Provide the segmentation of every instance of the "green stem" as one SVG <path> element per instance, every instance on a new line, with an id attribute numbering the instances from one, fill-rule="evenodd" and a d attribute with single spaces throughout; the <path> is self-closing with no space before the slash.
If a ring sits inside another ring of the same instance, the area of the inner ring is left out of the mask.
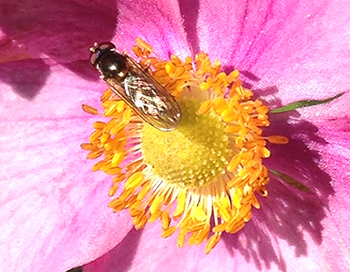
<path id="1" fill-rule="evenodd" d="M 290 177 L 285 174 L 272 169 L 268 169 L 271 173 L 278 177 L 290 185 L 302 191 L 309 192 L 311 192 L 311 190 L 307 187 L 301 183 L 294 179 Z"/>
<path id="2" fill-rule="evenodd" d="M 344 93 L 345 92 L 338 94 L 330 98 L 322 100 L 305 100 L 294 102 L 282 107 L 277 108 L 269 112 L 272 113 L 280 113 L 285 112 L 292 111 L 299 108 L 308 107 L 323 104 L 328 103 L 332 101 L 337 98 L 341 97 Z"/>

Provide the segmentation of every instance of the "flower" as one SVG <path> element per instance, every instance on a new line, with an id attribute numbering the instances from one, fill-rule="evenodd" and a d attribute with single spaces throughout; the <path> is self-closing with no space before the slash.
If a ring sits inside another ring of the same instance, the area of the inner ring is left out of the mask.
<path id="1" fill-rule="evenodd" d="M 106 206 L 109 180 L 103 175 L 91 172 L 83 151 L 78 148 L 95 119 L 87 117 L 81 112 L 80 103 L 94 105 L 99 92 L 105 88 L 104 83 L 95 80 L 96 74 L 87 70 L 86 49 L 96 41 L 116 41 L 120 50 L 131 49 L 136 36 L 150 42 L 162 59 L 167 59 L 169 53 L 176 54 L 182 59 L 198 49 L 208 52 L 210 60 L 221 59 L 224 69 L 233 65 L 240 70 L 248 84 L 271 105 L 284 105 L 300 99 L 323 99 L 347 90 L 349 85 L 346 66 L 349 55 L 347 2 L 324 1 L 317 4 L 296 2 L 218 3 L 211 1 L 168 3 L 164 5 L 160 2 L 94 2 L 84 3 L 72 1 L 38 2 L 33 0 L 1 3 L 1 56 L 0 77 L 2 82 L 1 95 L 1 187 L 2 193 L 1 266 L 5 271 L 22 270 L 36 271 L 40 270 L 61 271 L 93 260 L 118 244 L 112 253 L 83 270 L 103 271 L 102 262 L 135 271 L 145 268 L 169 270 L 173 267 L 185 270 L 211 270 L 215 267 L 244 270 L 321 270 L 327 267 L 339 271 L 346 270 L 348 266 L 346 246 L 349 242 L 347 227 L 349 149 L 348 136 L 348 93 L 328 105 L 302 109 L 295 113 L 271 115 L 271 134 L 286 135 L 291 140 L 287 146 L 269 146 L 272 155 L 267 166 L 290 175 L 309 187 L 313 193 L 306 194 L 283 184 L 275 178 L 270 180 L 268 199 L 259 199 L 261 208 L 239 234 L 224 238 L 207 257 L 202 247 L 174 247 L 176 237 L 171 236 L 167 241 L 159 237 L 159 225 L 153 224 L 138 232 L 132 231 L 126 236 L 131 227 L 128 214 L 113 214 Z M 183 29 L 181 14 L 185 18 Z"/>
<path id="2" fill-rule="evenodd" d="M 101 117 L 108 117 L 106 122 L 96 121 L 88 143 L 83 143 L 81 147 L 89 151 L 88 158 L 100 160 L 92 167 L 93 172 L 100 170 L 114 177 L 109 195 L 114 197 L 119 187 L 121 192 L 109 204 L 115 213 L 128 208 L 136 229 L 140 229 L 147 223 L 161 219 L 164 239 L 170 236 L 179 229 L 177 245 L 182 248 L 189 234 L 188 245 L 200 244 L 207 240 L 206 253 L 210 252 L 220 240 L 222 232 L 237 233 L 251 217 L 251 206 L 260 207 L 255 194 L 267 195 L 266 186 L 269 180 L 268 169 L 262 164 L 262 159 L 271 156 L 266 146 L 266 141 L 285 145 L 289 140 L 282 136 L 262 137 L 262 128 L 270 125 L 267 116 L 268 109 L 260 100 L 251 100 L 252 92 L 244 87 L 238 78 L 239 73 L 236 69 L 228 75 L 221 71 L 221 65 L 219 60 L 212 64 L 207 55 L 202 53 L 195 56 L 195 69 L 189 56 L 184 63 L 177 56 L 171 55 L 170 61 L 162 61 L 153 56 L 152 46 L 138 38 L 133 49 L 135 54 L 141 58 L 140 63 L 146 65 L 154 77 L 172 96 L 177 98 L 182 114 L 181 121 L 177 128 L 172 131 L 164 131 L 144 122 L 120 97 L 113 95 L 112 89 L 108 89 L 100 96 L 104 112 Z M 140 94 L 146 111 L 153 105 L 149 103 L 151 89 L 141 93 L 142 88 L 148 88 L 148 84 L 136 75 L 129 75 L 124 79 L 126 91 L 137 85 L 136 94 Z M 83 105 L 84 110 L 93 115 L 99 114 L 97 110 L 87 105 Z M 166 106 L 159 100 L 156 105 Z M 105 53 L 100 53 L 102 59 Z M 157 108 L 152 109 L 153 114 Z"/>

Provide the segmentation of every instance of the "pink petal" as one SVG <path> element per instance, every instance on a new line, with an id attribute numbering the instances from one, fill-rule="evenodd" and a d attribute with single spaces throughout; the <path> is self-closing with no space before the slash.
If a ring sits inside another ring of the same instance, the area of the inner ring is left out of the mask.
<path id="1" fill-rule="evenodd" d="M 343 112 L 349 112 L 348 94 L 330 104 L 301 110 L 302 114 L 299 119 L 303 126 L 281 127 L 283 116 L 275 115 L 276 122 L 272 131 L 292 132 L 290 145 L 272 148 L 272 158 L 267 160 L 270 166 L 282 171 L 295 178 L 309 187 L 313 193 L 302 192 L 273 177 L 268 187 L 269 194 L 268 198 L 260 198 L 261 209 L 253 211 L 252 219 L 238 235 L 223 235 L 222 240 L 207 257 L 204 253 L 204 246 L 176 248 L 176 236 L 165 239 L 160 238 L 161 227 L 159 221 L 149 225 L 142 231 L 131 231 L 117 247 L 102 257 L 91 263 L 84 266 L 84 272 L 133 271 L 286 271 L 321 271 L 329 269 L 333 271 L 346 271 L 350 269 L 350 264 L 347 258 L 350 239 L 348 232 L 349 200 L 349 178 L 347 174 L 350 166 L 350 141 L 342 137 L 349 131 L 348 122 L 335 122 L 331 129 L 327 127 L 329 115 L 325 112 L 331 113 L 343 105 Z M 303 120 L 305 116 L 310 117 L 311 114 L 319 120 L 313 124 Z M 335 135 L 331 142 L 326 134 L 332 131 Z M 320 139 L 319 144 L 315 139 Z"/>
<path id="2" fill-rule="evenodd" d="M 277 114 L 271 116 L 271 133 L 287 135 L 291 142 L 285 146 L 270 146 L 272 157 L 267 161 L 267 165 L 296 179 L 312 190 L 312 194 L 297 193 L 302 197 L 294 203 L 288 204 L 290 197 L 283 201 L 283 206 L 293 207 L 291 211 L 298 211 L 302 216 L 297 221 L 307 231 L 314 241 L 319 243 L 319 251 L 324 255 L 321 260 L 335 271 L 346 271 L 345 267 L 349 269 L 350 265 L 347 259 L 347 248 L 350 243 L 350 236 L 347 230 L 348 226 L 349 208 L 350 202 L 348 198 L 349 190 L 349 180 L 348 170 L 350 166 L 350 142 L 348 137 L 350 120 L 349 115 L 350 106 L 348 102 L 350 95 L 345 93 L 342 97 L 328 104 L 298 110 L 300 114 L 295 113 Z M 261 205 L 276 206 L 267 199 Z M 288 219 L 295 221 L 292 213 L 287 212 Z M 310 209 L 307 209 L 309 203 Z"/>
<path id="3" fill-rule="evenodd" d="M 110 40 L 113 36 L 117 21 L 117 10 L 116 3 L 112 1 L 91 1 L 83 3 L 79 1 L 44 1 L 32 0 L 30 1 L 20 0 L 18 1 L 8 1 L 0 4 L 1 28 L 1 29 L 12 43 L 14 48 L 21 46 L 34 58 L 42 57 L 46 56 L 59 62 L 71 62 L 80 59 L 86 59 L 86 50 L 96 41 Z"/>
<path id="4" fill-rule="evenodd" d="M 327 265 L 321 261 L 325 253 L 325 248 L 321 249 L 308 234 L 299 234 L 303 240 L 296 244 L 296 248 L 290 245 L 283 239 L 276 237 L 276 233 L 270 231 L 266 228 L 267 224 L 263 222 L 250 222 L 245 229 L 238 235 L 229 237 L 227 240 L 223 239 L 209 255 L 204 255 L 204 246 L 195 246 L 191 247 L 185 246 L 181 249 L 176 247 L 176 237 L 171 237 L 166 240 L 160 237 L 160 228 L 157 222 L 141 231 L 132 230 L 120 244 L 114 249 L 102 257 L 91 263 L 84 266 L 83 272 L 142 271 L 158 272 L 167 271 L 201 271 L 205 272 L 216 271 L 297 271 L 302 268 L 306 271 L 322 271 Z M 333 268 L 340 268 L 334 271 L 344 271 L 344 259 L 339 259 L 339 263 Z M 337 246 L 334 251 L 341 256 L 346 256 L 346 249 L 339 250 L 339 244 L 333 243 Z M 294 233 L 298 231 L 299 226 L 295 225 Z M 267 219 L 263 214 L 259 219 Z M 338 234 L 333 239 L 339 239 Z M 298 253 L 300 249 L 304 250 Z"/>
<path id="5" fill-rule="evenodd" d="M 281 99 L 283 104 L 306 98 L 326 98 L 349 89 L 350 81 L 348 74 L 349 61 L 350 57 L 349 18 L 350 1 L 335 1 L 325 0 L 316 2 L 308 1 L 235 1 L 230 3 L 204 0 L 200 2 L 198 14 L 198 37 L 200 41 L 200 48 L 209 53 L 212 59 L 220 58 L 226 66 L 234 66 L 247 75 L 247 80 L 254 84 L 254 88 L 260 89 L 261 94 L 269 92 Z"/>
<path id="6" fill-rule="evenodd" d="M 346 93 L 340 98 L 325 106 L 315 107 L 314 112 L 309 109 L 300 110 L 302 118 L 309 120 L 318 130 L 318 136 L 324 139 L 325 143 L 317 142 L 313 142 L 309 144 L 310 149 L 317 151 L 321 154 L 321 159 L 319 163 L 320 168 L 329 174 L 331 184 L 334 190 L 334 196 L 330 198 L 330 220 L 335 220 L 338 230 L 342 235 L 342 240 L 344 245 L 350 245 L 350 236 L 348 230 L 348 222 L 350 202 L 349 198 L 350 190 L 350 176 L 349 172 L 350 166 L 350 142 L 349 138 L 350 126 L 350 103 L 349 105 L 350 94 Z"/>
<path id="7" fill-rule="evenodd" d="M 184 56 L 189 54 L 189 50 L 186 44 L 186 36 L 181 23 L 181 16 L 177 2 L 159 1 L 152 3 L 145 1 L 124 2 L 106 1 L 92 1 L 81 3 L 77 1 L 64 1 L 44 2 L 36 0 L 27 1 L 20 0 L 15 2 L 4 3 L 0 5 L 0 15 L 3 19 L 0 26 L 7 37 L 12 49 L 17 51 L 19 46 L 24 47 L 26 52 L 34 58 L 46 56 L 61 63 L 69 63 L 81 59 L 87 59 L 86 51 L 94 42 L 111 41 L 115 42 L 120 50 L 126 50 L 130 52 L 135 42 L 135 37 L 141 37 L 150 43 L 154 44 L 157 52 L 163 57 L 175 52 Z"/>
<path id="8" fill-rule="evenodd" d="M 151 5 L 147 2 L 140 1 L 132 4 L 120 4 L 118 12 L 115 3 L 102 1 L 85 3 L 60 1 L 54 3 L 33 1 L 18 1 L 0 4 L 0 14 L 3 19 L 1 26 L 1 39 L 0 76 L 2 83 L 0 97 L 0 115 L 6 117 L 1 120 L 1 143 L 3 170 L 1 174 L 3 198 L 3 206 L 0 263 L 10 271 L 17 270 L 49 270 L 62 271 L 91 261 L 115 246 L 131 227 L 130 217 L 120 213 L 114 216 L 107 206 L 110 178 L 102 174 L 92 173 L 90 169 L 93 163 L 86 160 L 86 152 L 81 150 L 79 145 L 87 140 L 94 118 L 89 118 L 81 109 L 81 103 L 97 104 L 99 95 L 106 87 L 98 78 L 97 72 L 90 68 L 88 62 L 79 60 L 88 58 L 89 53 L 87 49 L 96 41 L 114 40 L 121 50 L 128 49 L 130 53 L 135 37 L 140 36 L 152 44 L 156 41 L 157 51 L 166 56 L 175 51 L 188 55 L 189 51 L 185 41 L 186 37 L 181 25 L 179 8 L 176 4 L 160 3 Z M 145 20 L 143 16 L 135 16 L 136 10 L 152 20 Z M 71 72 L 56 63 L 63 63 Z M 118 40 L 111 39 L 116 31 Z M 175 33 L 172 37 L 164 33 Z M 115 30 L 118 18 L 118 29 Z"/>
<path id="9" fill-rule="evenodd" d="M 86 140 L 93 118 L 88 118 L 80 109 L 81 102 L 96 101 L 96 92 L 104 88 L 102 83 L 88 82 L 89 72 L 80 70 L 86 63 L 77 60 L 87 58 L 86 50 L 94 41 L 113 40 L 120 49 L 131 49 L 135 36 L 140 36 L 152 44 L 162 58 L 173 52 L 183 57 L 189 54 L 186 38 L 194 49 L 202 48 L 209 52 L 212 58 L 221 57 L 226 65 L 233 65 L 246 71 L 247 77 L 263 92 L 279 91 L 284 103 L 303 98 L 323 98 L 347 89 L 349 84 L 346 67 L 349 54 L 349 40 L 342 34 L 347 33 L 348 2 L 297 3 L 252 3 L 243 8 L 240 3 L 232 7 L 226 3 L 200 2 L 198 20 L 199 46 L 195 46 L 196 37 L 186 37 L 181 24 L 181 14 L 186 19 L 185 28 L 196 32 L 189 22 L 196 23 L 196 13 L 186 11 L 186 3 L 150 2 L 118 3 L 105 1 L 82 3 L 78 1 L 47 3 L 35 1 L 19 1 L 0 4 L 1 28 L 1 39 L 7 46 L 2 62 L 17 59 L 16 63 L 6 64 L 1 77 L 7 86 L 2 86 L 0 101 L 1 116 L 6 116 L 1 122 L 0 147 L 3 152 L 1 177 L 3 213 L 1 241 L 3 241 L 0 263 L 10 270 L 63 270 L 86 262 L 99 256 L 117 244 L 130 228 L 123 215 L 112 215 L 106 207 L 109 178 L 89 172 L 91 165 L 85 161 L 86 153 L 79 150 L 78 145 Z M 274 152 L 287 159 L 287 165 L 271 160 L 271 165 L 293 170 L 291 162 L 298 168 L 297 179 L 304 170 L 306 183 L 317 194 L 307 197 L 277 183 L 271 193 L 277 201 L 262 200 L 262 209 L 241 235 L 218 245 L 209 257 L 203 256 L 203 248 L 177 249 L 174 237 L 165 242 L 160 236 L 158 223 L 146 228 L 140 237 L 133 232 L 113 252 L 127 259 L 114 256 L 121 266 L 136 271 L 143 271 L 145 267 L 158 268 L 197 268 L 201 271 L 222 267 L 227 270 L 282 269 L 286 267 L 297 270 L 317 271 L 329 266 L 338 271 L 346 267 L 346 246 L 349 240 L 345 231 L 347 200 L 347 165 L 349 147 L 345 128 L 333 124 L 347 124 L 347 118 L 332 120 L 331 114 L 322 122 L 316 118 L 310 119 L 315 125 L 305 122 L 288 126 L 286 132 L 294 132 L 290 147 Z M 282 217 L 285 229 L 275 225 L 281 213 L 278 208 L 286 202 L 289 214 Z M 79 76 L 53 64 L 52 60 L 63 63 Z M 23 76 L 16 67 L 26 70 L 33 68 L 43 72 L 38 75 L 33 70 Z M 285 222 L 291 212 L 295 223 L 290 226 Z M 328 177 L 335 181 L 333 189 L 326 181 Z M 116 262 L 109 258 L 102 260 L 108 265 Z M 97 265 L 95 271 L 104 271 L 105 267 Z M 255 241 L 256 233 L 267 232 Z M 231 253 L 232 246 L 239 249 L 237 254 Z M 332 135 L 332 125 L 336 127 L 337 135 Z M 296 194 L 290 198 L 289 189 Z M 27 60 L 29 53 L 35 60 Z M 332 110 L 339 115 L 343 110 Z M 40 57 L 45 57 L 44 61 L 36 60 Z M 98 224 L 92 220 L 98 217 Z"/>
<path id="10" fill-rule="evenodd" d="M 120 13 L 118 17 L 118 23 L 117 30 L 115 34 L 115 42 L 120 50 L 128 49 L 133 47 L 135 43 L 135 38 L 139 37 L 152 45 L 156 54 L 162 58 L 169 59 L 170 54 L 176 54 L 179 56 L 184 58 L 190 54 L 189 48 L 186 41 L 186 34 L 184 31 L 182 24 L 182 20 L 179 8 L 179 4 L 175 1 L 168 1 L 164 0 L 156 1 L 150 1 L 144 0 L 142 1 L 123 1 L 119 3 L 118 8 L 120 9 Z"/>
<path id="11" fill-rule="evenodd" d="M 75 266 L 81 265 L 94 259 L 111 249 L 124 237 L 131 227 L 130 217 L 123 213 L 115 215 L 107 206 L 109 201 L 108 194 L 111 178 L 90 171 L 93 162 L 88 162 L 86 158 L 87 152 L 80 149 L 80 143 L 87 141 L 94 120 L 81 110 L 81 104 L 90 100 L 98 100 L 98 93 L 90 90 L 99 86 L 77 76 L 60 66 L 50 66 L 50 74 L 40 61 L 28 60 L 14 63 L 4 63 L 0 65 L 1 78 L 11 85 L 1 84 L 0 101 L 1 105 L 0 138 L 0 149 L 2 153 L 0 160 L 2 167 L 0 173 L 1 199 L 0 250 L 0 266 L 7 271 L 64 271 Z M 37 80 L 26 79 L 25 75 L 18 81 L 8 75 L 14 72 L 14 66 L 25 74 L 29 70 L 36 71 Z M 29 100 L 24 95 L 27 87 L 29 93 L 35 90 L 36 95 Z"/>

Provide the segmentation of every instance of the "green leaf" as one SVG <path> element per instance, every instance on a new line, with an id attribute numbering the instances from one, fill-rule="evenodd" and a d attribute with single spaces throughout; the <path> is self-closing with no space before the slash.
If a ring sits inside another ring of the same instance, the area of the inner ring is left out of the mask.
<path id="1" fill-rule="evenodd" d="M 270 172 L 284 181 L 290 185 L 302 191 L 309 192 L 311 192 L 311 190 L 307 187 L 301 183 L 294 179 L 290 177 L 283 173 L 279 172 L 275 170 L 269 169 Z"/>
<path id="2" fill-rule="evenodd" d="M 328 103 L 337 98 L 341 97 L 344 93 L 344 92 L 324 100 L 305 100 L 294 102 L 285 106 L 277 108 L 269 112 L 272 113 L 280 113 L 285 112 L 292 111 L 296 109 L 306 107 L 318 105 Z"/>

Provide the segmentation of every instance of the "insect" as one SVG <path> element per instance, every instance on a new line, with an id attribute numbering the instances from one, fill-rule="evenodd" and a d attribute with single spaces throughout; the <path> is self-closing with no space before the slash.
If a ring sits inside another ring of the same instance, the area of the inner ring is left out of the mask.
<path id="1" fill-rule="evenodd" d="M 181 110 L 175 99 L 169 94 L 165 88 L 152 77 L 148 71 L 142 68 L 138 62 L 125 53 L 121 54 L 116 51 L 115 45 L 109 42 L 106 42 L 99 45 L 96 42 L 91 49 L 90 62 L 101 74 L 101 78 L 107 83 L 113 92 L 117 95 L 141 117 L 145 122 L 158 129 L 164 131 L 172 131 L 177 127 L 181 119 Z"/>

